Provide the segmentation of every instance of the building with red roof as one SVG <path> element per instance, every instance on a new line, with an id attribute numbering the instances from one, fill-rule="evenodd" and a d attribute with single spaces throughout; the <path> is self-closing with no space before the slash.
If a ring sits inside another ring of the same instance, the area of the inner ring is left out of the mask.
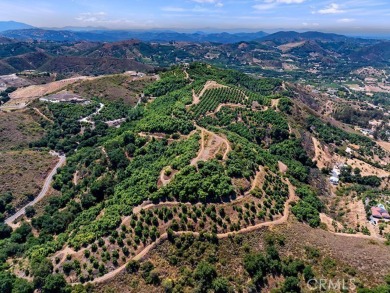
<path id="1" fill-rule="evenodd" d="M 383 219 L 390 220 L 390 216 L 386 209 L 379 207 L 372 207 L 371 210 L 372 216 L 377 219 Z"/>

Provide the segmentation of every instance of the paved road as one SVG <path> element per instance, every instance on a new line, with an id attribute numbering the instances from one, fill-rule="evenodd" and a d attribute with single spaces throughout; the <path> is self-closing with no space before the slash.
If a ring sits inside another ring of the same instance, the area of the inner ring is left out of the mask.
<path id="1" fill-rule="evenodd" d="M 59 161 L 49 174 L 45 180 L 42 189 L 37 197 L 32 201 L 19 210 L 13 215 L 6 219 L 5 223 L 11 226 L 14 221 L 25 213 L 25 209 L 29 206 L 33 206 L 34 205 L 38 202 L 45 196 L 48 191 L 53 179 L 53 177 L 56 173 L 58 168 L 62 166 L 66 161 L 66 156 L 64 155 L 59 156 Z"/>

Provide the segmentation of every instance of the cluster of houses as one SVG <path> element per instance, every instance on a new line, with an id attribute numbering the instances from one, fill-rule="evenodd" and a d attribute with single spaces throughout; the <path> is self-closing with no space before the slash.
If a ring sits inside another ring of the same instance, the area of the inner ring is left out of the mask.
<path id="1" fill-rule="evenodd" d="M 370 222 L 375 225 L 378 224 L 379 221 L 389 222 L 390 221 L 390 217 L 389 212 L 388 212 L 383 204 L 378 204 L 378 205 L 371 208 L 371 213 Z"/>

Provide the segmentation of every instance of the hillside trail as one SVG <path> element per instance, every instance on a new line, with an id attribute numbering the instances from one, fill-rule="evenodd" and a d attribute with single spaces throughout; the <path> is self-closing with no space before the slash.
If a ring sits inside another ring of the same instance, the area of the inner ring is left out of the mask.
<path id="1" fill-rule="evenodd" d="M 137 215 L 138 214 L 139 214 L 141 210 L 147 210 L 152 208 L 171 207 L 177 206 L 181 204 L 184 205 L 192 206 L 194 204 L 188 203 L 182 203 L 177 201 L 173 201 L 161 202 L 157 204 L 154 204 L 150 201 L 146 201 L 144 202 L 138 206 L 133 209 L 133 214 Z M 244 196 L 238 196 L 234 201 L 233 199 L 232 203 L 236 203 L 240 201 L 246 196 L 249 196 L 251 191 L 252 191 L 258 186 L 260 182 L 260 178 L 264 173 L 264 171 L 260 168 L 259 167 L 259 171 L 257 171 L 253 181 L 252 180 L 251 188 L 246 192 L 245 192 Z M 125 224 L 126 222 L 130 220 L 131 216 L 128 216 L 123 219 L 121 224 Z"/>
<path id="2" fill-rule="evenodd" d="M 48 175 L 45 180 L 42 188 L 40 192 L 36 198 L 32 201 L 27 204 L 16 212 L 16 213 L 9 217 L 5 220 L 5 223 L 12 227 L 14 227 L 14 226 L 13 222 L 21 216 L 25 214 L 25 211 L 27 207 L 35 205 L 37 203 L 45 197 L 50 187 L 53 180 L 53 178 L 56 173 L 58 168 L 62 167 L 65 164 L 66 160 L 66 156 L 55 153 L 59 158 L 59 160 L 55 166 Z"/>
<path id="3" fill-rule="evenodd" d="M 226 145 L 226 149 L 223 155 L 223 158 L 224 162 L 227 158 L 228 154 L 231 150 L 231 146 L 229 141 L 225 138 L 217 134 L 197 125 L 195 125 L 196 128 L 201 131 L 201 146 L 198 155 L 193 159 L 192 159 L 190 165 L 195 166 L 202 158 L 206 158 L 207 160 L 208 154 L 204 151 L 206 150 L 205 139 L 205 134 L 207 134 L 215 139 L 217 144 L 221 144 L 222 143 Z"/>
<path id="4" fill-rule="evenodd" d="M 260 185 L 260 177 L 266 172 L 262 170 L 260 166 L 259 169 L 256 173 L 253 181 L 252 181 L 250 190 L 248 190 L 245 194 L 246 196 L 250 194 L 254 189 Z"/>
<path id="5" fill-rule="evenodd" d="M 187 107 L 190 107 L 200 103 L 200 100 L 206 91 L 210 89 L 224 88 L 228 87 L 227 86 L 220 84 L 215 81 L 207 81 L 203 88 L 199 94 L 199 95 L 196 94 L 194 88 L 192 91 L 193 100 L 192 104 Z"/>
<path id="6" fill-rule="evenodd" d="M 202 156 L 203 153 L 205 148 L 204 143 L 204 131 L 203 129 L 199 129 L 201 130 L 201 140 L 200 149 L 198 154 L 197 157 L 196 157 L 192 159 L 190 165 L 195 166 Z"/>
<path id="7" fill-rule="evenodd" d="M 102 111 L 105 106 L 102 102 L 101 104 L 100 102 L 99 107 L 95 112 L 88 116 L 80 119 L 79 122 L 83 123 L 81 122 L 88 123 L 93 125 L 95 124 L 94 121 L 91 120 L 93 116 L 97 115 Z"/>
<path id="8" fill-rule="evenodd" d="M 185 75 L 185 79 L 188 80 L 190 79 L 190 77 L 186 69 L 183 70 L 183 71 Z"/>
<path id="9" fill-rule="evenodd" d="M 226 149 L 224 155 L 223 154 L 223 159 L 224 161 L 227 160 L 228 153 L 232 150 L 230 143 L 226 138 L 222 136 L 208 130 L 197 125 L 196 126 L 197 128 L 204 131 L 206 133 L 212 136 L 214 136 L 218 138 L 218 139 L 223 141 L 226 145 Z"/>
<path id="10" fill-rule="evenodd" d="M 283 216 L 278 219 L 261 223 L 241 229 L 237 231 L 217 234 L 216 235 L 218 239 L 222 239 L 230 237 L 237 234 L 243 234 L 255 231 L 265 227 L 269 227 L 283 224 L 287 222 L 290 215 L 290 204 L 298 200 L 295 192 L 295 188 L 287 178 L 284 182 L 288 185 L 289 193 L 289 199 L 285 202 Z M 154 242 L 146 246 L 146 247 L 131 259 L 133 260 L 140 261 L 149 254 L 151 250 L 152 250 L 164 241 L 168 239 L 168 234 L 164 233 Z M 108 273 L 103 276 L 97 278 L 89 283 L 102 283 L 111 279 L 126 269 L 126 264 L 125 264 Z M 339 236 L 351 237 L 372 240 L 376 240 L 385 241 L 384 239 L 374 238 L 369 236 L 363 235 L 349 234 L 328 232 L 330 233 Z M 147 209 L 156 207 L 161 204 L 154 205 L 156 204 L 146 203 L 138 207 L 134 208 L 134 213 L 139 213 L 143 209 Z M 177 236 L 189 234 L 197 237 L 201 234 L 199 232 L 185 231 L 174 232 L 174 235 Z M 160 205 L 176 205 L 181 204 L 178 202 L 167 202 Z M 256 186 L 254 182 L 251 187 Z M 74 285 L 79 283 L 73 283 Z"/>
<path id="11" fill-rule="evenodd" d="M 295 194 L 295 187 L 287 179 L 286 182 L 289 187 L 289 198 L 285 204 L 284 213 L 282 217 L 274 221 L 270 221 L 261 223 L 253 226 L 247 227 L 237 231 L 218 234 L 216 234 L 218 239 L 223 239 L 231 236 L 237 234 L 241 234 L 246 233 L 257 230 L 264 227 L 268 227 L 274 225 L 278 225 L 282 224 L 286 222 L 289 216 L 289 209 L 290 203 L 296 200 L 297 198 Z M 153 249 L 158 245 L 168 238 L 167 233 L 164 233 L 154 242 L 148 245 L 140 252 L 131 259 L 133 260 L 141 260 Z M 116 269 L 101 277 L 95 279 L 90 283 L 101 283 L 105 281 L 109 280 L 114 277 L 121 272 L 126 269 L 126 263 Z M 199 232 L 185 231 L 174 232 L 174 235 L 178 236 L 180 235 L 191 234 L 195 236 L 200 236 Z M 149 206 L 155 206 L 153 205 L 146 205 L 138 211 L 146 208 Z"/>
<path id="12" fill-rule="evenodd" d="M 38 108 L 34 107 L 33 110 L 44 119 L 48 121 L 53 124 L 54 124 L 54 121 L 46 116 L 46 115 L 41 112 Z"/>
<path id="13" fill-rule="evenodd" d="M 222 107 L 239 108 L 245 108 L 245 106 L 240 104 L 230 103 L 223 103 L 219 104 L 215 111 L 214 111 L 210 113 L 206 114 L 206 116 L 209 116 L 217 114 L 222 108 Z"/>
<path id="14" fill-rule="evenodd" d="M 271 102 L 271 107 L 277 109 L 275 110 L 279 111 L 279 107 L 278 109 L 279 105 L 280 99 L 272 99 Z"/>

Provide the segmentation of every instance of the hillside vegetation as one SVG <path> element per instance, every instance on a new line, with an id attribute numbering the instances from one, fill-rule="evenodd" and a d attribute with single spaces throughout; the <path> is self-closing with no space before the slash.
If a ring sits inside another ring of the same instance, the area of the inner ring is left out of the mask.
<path id="1" fill-rule="evenodd" d="M 314 277 L 331 276 L 337 269 L 338 277 L 356 276 L 358 288 L 380 286 L 387 290 L 386 271 L 360 268 L 349 256 L 340 261 L 319 242 L 318 247 L 296 248 L 296 235 L 286 238 L 284 233 L 270 233 L 278 226 L 290 225 L 330 239 L 337 236 L 326 231 L 320 216 L 329 209 L 324 194 L 330 187 L 324 184 L 326 170 L 320 171 L 308 146 L 313 138 L 333 146 L 331 151 L 342 156 L 345 145 L 354 144 L 359 146 L 358 158 L 373 166 L 382 149 L 364 136 L 349 133 L 326 122 L 325 118 L 296 99 L 296 93 L 280 79 L 266 78 L 257 79 L 233 70 L 223 70 L 204 63 L 192 63 L 186 67 L 176 66 L 160 74 L 160 79 L 146 85 L 142 91 L 149 100 L 132 107 L 125 103 L 118 109 L 117 101 L 96 96 L 90 104 L 46 104 L 38 101 L 32 104 L 54 122 L 41 122 L 46 131 L 42 138 L 30 144 L 31 148 L 55 150 L 66 154 L 67 162 L 54 178 L 53 187 L 57 192 L 49 198 L 44 210 L 19 220 L 18 227 L 13 232 L 6 224 L 0 224 L 0 285 L 4 292 L 11 292 L 22 285 L 29 293 L 35 288 L 47 292 L 83 292 L 121 289 L 126 291 L 208 292 L 253 291 L 298 292 L 305 289 L 305 283 Z M 342 181 L 380 190 L 387 179 L 343 169 Z M 383 255 L 389 252 L 385 239 L 373 235 L 370 239 Z M 120 118 L 125 120 L 120 127 L 109 127 L 105 121 Z M 128 280 L 128 284 L 109 282 L 116 277 Z M 290 253 L 286 246 L 293 245 L 297 253 Z M 89 122 L 80 118 L 95 114 Z M 390 262 L 387 256 L 383 258 L 385 268 Z M 346 240 L 345 247 L 354 250 Z"/>

